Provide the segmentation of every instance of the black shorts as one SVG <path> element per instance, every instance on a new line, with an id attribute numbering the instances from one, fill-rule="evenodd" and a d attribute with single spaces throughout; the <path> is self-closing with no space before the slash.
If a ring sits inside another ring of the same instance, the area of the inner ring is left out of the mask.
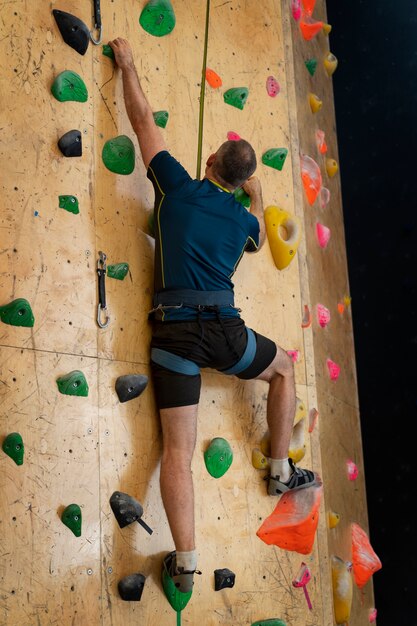
<path id="1" fill-rule="evenodd" d="M 245 351 L 247 343 L 247 333 L 244 321 L 240 318 L 223 318 L 221 323 L 217 320 L 203 320 L 199 323 L 192 321 L 153 322 L 153 333 L 151 348 L 158 348 L 192 361 L 201 368 L 212 368 L 220 371 L 229 369 L 239 361 Z M 198 404 L 200 396 L 201 382 L 201 375 L 187 375 L 172 371 L 151 361 L 152 375 L 158 409 Z M 260 375 L 273 361 L 277 351 L 276 344 L 268 338 L 254 332 L 256 340 L 256 350 L 254 359 L 248 367 L 237 375 L 240 379 L 253 379 Z"/>

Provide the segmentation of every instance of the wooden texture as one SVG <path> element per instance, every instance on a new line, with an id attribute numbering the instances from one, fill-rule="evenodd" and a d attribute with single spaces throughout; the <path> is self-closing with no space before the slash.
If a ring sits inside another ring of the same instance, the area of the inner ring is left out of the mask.
<path id="1" fill-rule="evenodd" d="M 152 295 L 153 243 L 147 226 L 154 195 L 140 159 L 137 143 L 125 113 L 119 73 L 98 47 L 90 46 L 83 58 L 63 42 L 51 13 L 53 7 L 68 11 L 92 26 L 90 3 L 74 0 L 45 6 L 0 0 L 2 123 L 8 138 L 0 147 L 4 186 L 1 222 L 1 305 L 21 296 L 30 301 L 36 318 L 34 329 L 0 325 L 0 437 L 16 430 L 22 434 L 26 451 L 21 468 L 1 452 L 0 565 L 1 592 L 0 626 L 118 625 L 169 626 L 177 619 L 163 594 L 160 582 L 161 559 L 173 546 L 159 491 L 160 426 L 150 383 L 140 398 L 121 405 L 113 388 L 118 375 L 149 372 L 149 328 L 147 317 Z M 314 230 L 317 211 L 304 202 L 299 165 L 300 151 L 315 155 L 314 125 L 321 119 L 332 156 L 337 157 L 331 82 L 320 67 L 312 80 L 303 65 L 307 53 L 322 55 L 329 41 L 321 34 L 309 45 L 302 41 L 285 2 L 273 1 L 211 3 L 207 65 L 220 75 L 224 85 L 218 90 L 206 85 L 202 166 L 232 130 L 249 140 L 256 150 L 265 206 L 275 204 L 303 218 L 305 234 L 296 257 L 285 271 L 276 270 L 268 245 L 257 255 L 245 255 L 235 277 L 237 301 L 247 324 L 289 350 L 300 350 L 300 360 L 295 366 L 297 394 L 309 408 L 319 408 L 319 423 L 311 435 L 305 432 L 306 456 L 301 463 L 322 473 L 325 487 L 314 549 L 307 557 L 263 544 L 254 534 L 276 503 L 265 495 L 264 473 L 251 467 L 251 453 L 266 432 L 266 384 L 205 372 L 193 469 L 196 488 L 196 528 L 200 570 L 193 597 L 182 616 L 183 624 L 250 624 L 256 620 L 279 617 L 292 626 L 332 626 L 333 620 L 329 557 L 332 553 L 349 560 L 349 522 L 367 524 L 350 310 L 339 318 L 335 306 L 348 290 L 339 176 L 329 182 L 333 200 L 323 214 L 332 230 L 332 239 L 325 252 L 316 245 Z M 170 119 L 164 132 L 171 153 L 194 175 L 196 170 L 198 127 L 206 3 L 174 2 L 177 23 L 171 35 L 159 39 L 144 32 L 137 22 L 145 0 L 101 1 L 105 42 L 119 35 L 131 41 L 143 87 L 154 111 L 168 109 Z M 106 278 L 110 325 L 106 330 L 97 329 L 97 251 L 105 251 L 109 264 L 129 262 L 129 273 L 123 281 Z M 101 157 L 104 142 L 125 133 L 136 146 L 136 169 L 127 177 L 106 170 Z M 155 532 L 150 536 L 137 524 L 120 530 L 108 503 L 114 490 L 126 491 L 144 504 L 144 519 Z M 56 102 L 49 90 L 55 76 L 66 68 L 80 73 L 89 91 L 88 103 Z M 229 471 L 218 481 L 207 474 L 202 453 L 215 436 L 225 437 L 233 447 L 234 461 Z M 62 396 L 58 391 L 55 378 L 77 368 L 85 373 L 90 389 L 88 398 Z M 122 602 L 117 592 L 118 580 L 135 571 L 147 576 L 141 603 Z M 332 320 L 328 328 L 300 328 L 304 303 L 313 311 L 318 301 L 331 308 Z M 63 158 L 56 144 L 60 136 L 74 127 L 82 131 L 83 157 Z M 59 520 L 63 508 L 73 502 L 82 506 L 83 534 L 77 539 Z M 309 590 L 314 610 L 309 611 L 302 590 L 291 585 L 303 559 L 313 572 Z M 260 163 L 263 152 L 276 147 L 288 147 L 288 155 L 281 173 Z M 250 96 L 242 111 L 223 103 L 224 90 L 247 86 Z M 235 587 L 215 593 L 213 570 L 226 567 L 237 573 Z M 365 624 L 373 593 L 368 583 L 363 607 L 356 592 L 352 625 Z M 325 102 L 320 118 L 312 118 L 305 95 L 314 85 Z M 59 194 L 75 194 L 80 200 L 79 216 L 58 208 Z M 340 380 L 331 384 L 324 363 L 328 355 L 343 366 Z M 345 475 L 346 455 L 359 464 L 360 480 L 350 484 Z M 330 508 L 342 514 L 342 524 L 328 532 L 325 513 Z M 276 99 L 267 96 L 266 79 L 273 74 L 282 88 Z"/>

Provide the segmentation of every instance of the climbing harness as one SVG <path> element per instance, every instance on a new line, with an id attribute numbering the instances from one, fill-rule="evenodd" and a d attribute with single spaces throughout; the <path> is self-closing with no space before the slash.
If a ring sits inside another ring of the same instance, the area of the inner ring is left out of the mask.
<path id="1" fill-rule="evenodd" d="M 90 33 L 90 38 L 93 44 L 98 45 L 102 42 L 102 24 L 101 19 L 100 0 L 93 0 L 94 8 L 94 27 Z M 93 32 L 98 30 L 98 39 L 94 39 Z"/>
<path id="2" fill-rule="evenodd" d="M 107 310 L 106 299 L 105 287 L 106 265 L 106 254 L 99 250 L 99 258 L 97 263 L 98 285 L 98 293 L 99 299 L 97 315 L 97 322 L 100 328 L 106 328 L 110 321 L 110 317 Z M 102 320 L 103 313 L 104 311 L 105 319 L 104 323 Z"/>

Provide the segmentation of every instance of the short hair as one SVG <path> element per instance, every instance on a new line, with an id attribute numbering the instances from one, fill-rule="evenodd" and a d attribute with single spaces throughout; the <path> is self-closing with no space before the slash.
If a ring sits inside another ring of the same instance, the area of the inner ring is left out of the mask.
<path id="1" fill-rule="evenodd" d="M 235 188 L 243 184 L 254 172 L 257 166 L 256 154 L 250 143 L 245 140 L 241 139 L 237 141 L 226 141 L 221 145 L 216 154 L 216 159 L 213 164 L 213 170 L 216 176 L 226 183 Z"/>

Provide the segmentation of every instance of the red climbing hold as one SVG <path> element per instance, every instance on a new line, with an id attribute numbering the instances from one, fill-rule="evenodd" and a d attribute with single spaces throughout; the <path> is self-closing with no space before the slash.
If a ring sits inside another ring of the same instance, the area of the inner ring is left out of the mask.
<path id="1" fill-rule="evenodd" d="M 338 378 L 340 374 L 340 370 L 341 370 L 340 366 L 330 359 L 327 359 L 327 365 L 329 373 L 331 380 L 332 380 L 336 381 Z"/>
<path id="2" fill-rule="evenodd" d="M 302 0 L 302 3 L 304 11 L 306 15 L 311 16 L 314 10 L 316 2 L 316 0 Z"/>
<path id="3" fill-rule="evenodd" d="M 352 557 L 353 573 L 355 582 L 360 589 L 365 585 L 371 576 L 382 567 L 381 561 L 373 550 L 366 532 L 356 523 L 351 523 L 352 539 Z"/>
<path id="4" fill-rule="evenodd" d="M 233 131 L 229 131 L 227 134 L 227 139 L 230 141 L 239 141 L 241 138 L 238 134 Z"/>

